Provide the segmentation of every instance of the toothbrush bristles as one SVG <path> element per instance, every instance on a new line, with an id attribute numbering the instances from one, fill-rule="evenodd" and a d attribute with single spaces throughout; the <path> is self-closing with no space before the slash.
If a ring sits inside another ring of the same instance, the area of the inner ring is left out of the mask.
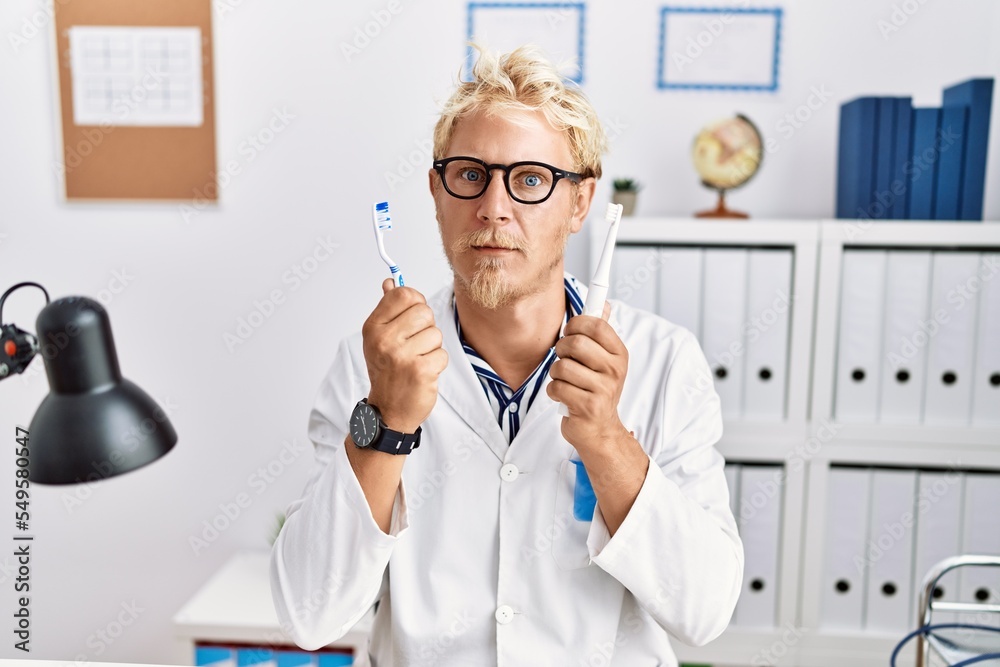
<path id="1" fill-rule="evenodd" d="M 610 223 L 614 223 L 618 216 L 619 210 L 623 208 L 620 204 L 609 203 L 607 207 L 606 214 L 606 221 Z"/>
<path id="2" fill-rule="evenodd" d="M 380 229 L 391 229 L 391 218 L 389 212 L 389 206 L 388 202 L 380 202 L 375 205 L 375 208 L 377 223 Z"/>

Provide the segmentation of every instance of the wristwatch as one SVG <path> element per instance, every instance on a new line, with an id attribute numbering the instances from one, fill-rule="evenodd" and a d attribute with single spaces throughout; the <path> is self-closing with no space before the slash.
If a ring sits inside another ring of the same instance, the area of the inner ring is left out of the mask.
<path id="1" fill-rule="evenodd" d="M 350 421 L 350 435 L 357 448 L 372 449 L 392 454 L 404 455 L 409 454 L 420 445 L 421 426 L 417 428 L 416 432 L 411 434 L 403 433 L 389 429 L 383 421 L 380 413 L 376 407 L 368 403 L 367 399 L 363 398 L 355 405 Z"/>

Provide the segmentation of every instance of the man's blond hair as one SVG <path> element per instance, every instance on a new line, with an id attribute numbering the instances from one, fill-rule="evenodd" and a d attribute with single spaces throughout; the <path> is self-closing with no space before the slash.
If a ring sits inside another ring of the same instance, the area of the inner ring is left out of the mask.
<path id="1" fill-rule="evenodd" d="M 434 131 L 434 159 L 442 159 L 460 118 L 482 111 L 489 116 L 501 116 L 510 111 L 541 111 L 554 129 L 567 132 L 575 164 L 572 168 L 586 177 L 601 178 L 601 158 L 607 147 L 606 133 L 590 102 L 575 84 L 568 85 L 556 68 L 537 47 L 525 45 L 505 54 L 490 52 L 473 43 L 479 55 L 472 69 L 472 81 L 460 81 L 455 91 L 445 104 Z"/>

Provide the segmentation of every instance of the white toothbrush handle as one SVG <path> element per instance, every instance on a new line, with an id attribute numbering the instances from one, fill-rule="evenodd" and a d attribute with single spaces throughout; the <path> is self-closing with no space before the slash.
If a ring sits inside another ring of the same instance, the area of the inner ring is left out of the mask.
<path id="1" fill-rule="evenodd" d="M 608 291 L 608 286 L 599 284 L 595 282 L 590 284 L 583 314 L 588 316 L 599 317 L 603 316 L 604 307 Z"/>
<path id="2" fill-rule="evenodd" d="M 603 317 L 604 306 L 608 290 L 608 286 L 595 283 L 590 284 L 583 314 L 588 316 L 599 317 Z M 558 409 L 560 416 L 569 417 L 569 413 L 568 409 L 565 405 L 560 403 Z"/>
<path id="3" fill-rule="evenodd" d="M 394 265 L 390 265 L 390 269 L 392 277 L 396 286 L 401 287 L 405 285 L 402 275 L 397 265 L 393 264 Z"/>

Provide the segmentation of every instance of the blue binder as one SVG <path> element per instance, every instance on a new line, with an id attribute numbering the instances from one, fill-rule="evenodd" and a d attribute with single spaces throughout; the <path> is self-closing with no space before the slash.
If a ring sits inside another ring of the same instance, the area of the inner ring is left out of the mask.
<path id="1" fill-rule="evenodd" d="M 315 654 L 302 651 L 279 651 L 275 653 L 277 667 L 304 667 L 317 665 L 313 655 Z"/>
<path id="2" fill-rule="evenodd" d="M 895 139 L 896 99 L 891 97 L 878 98 L 876 123 L 877 127 L 875 146 L 876 153 L 875 162 L 875 176 L 872 195 L 870 199 L 869 210 L 872 218 L 883 219 L 889 219 L 894 196 L 891 191 L 895 153 Z"/>
<path id="3" fill-rule="evenodd" d="M 273 650 L 262 647 L 252 647 L 250 648 L 239 648 L 237 652 L 237 663 L 238 667 L 251 667 L 262 664 L 271 665 L 276 664 Z"/>
<path id="4" fill-rule="evenodd" d="M 964 106 L 945 107 L 941 111 L 941 130 L 939 134 L 938 145 L 940 149 L 937 168 L 938 171 L 934 204 L 934 220 L 959 220 L 963 180 L 963 170 L 966 144 L 968 140 L 967 124 L 969 108 Z"/>
<path id="5" fill-rule="evenodd" d="M 893 161 L 892 180 L 893 203 L 888 218 L 901 220 L 909 218 L 907 207 L 908 202 L 909 178 L 905 172 L 906 164 L 911 158 L 911 133 L 912 97 L 901 97 L 896 99 L 896 115 L 894 149 L 895 156 Z"/>
<path id="6" fill-rule="evenodd" d="M 236 653 L 234 649 L 224 647 L 210 646 L 196 646 L 195 651 L 195 660 L 194 664 L 198 666 L 229 665 L 235 664 Z"/>
<path id="7" fill-rule="evenodd" d="M 874 166 L 876 142 L 876 127 L 877 97 L 862 97 L 841 105 L 840 131 L 838 153 L 837 214 L 837 218 L 854 218 L 870 216 L 868 209 L 874 182 Z"/>
<path id="8" fill-rule="evenodd" d="M 969 140 L 964 158 L 963 186 L 960 209 L 957 219 L 964 220 L 982 220 L 986 164 L 994 80 L 990 78 L 974 79 L 946 88 L 943 95 L 943 107 L 968 106 L 969 110 L 967 123 Z"/>
<path id="9" fill-rule="evenodd" d="M 940 126 L 941 108 L 914 108 L 912 118 L 912 151 L 910 163 L 907 169 L 909 177 L 909 197 L 908 210 L 910 219 L 919 220 L 933 220 L 937 167 L 939 157 L 935 144 Z"/>

